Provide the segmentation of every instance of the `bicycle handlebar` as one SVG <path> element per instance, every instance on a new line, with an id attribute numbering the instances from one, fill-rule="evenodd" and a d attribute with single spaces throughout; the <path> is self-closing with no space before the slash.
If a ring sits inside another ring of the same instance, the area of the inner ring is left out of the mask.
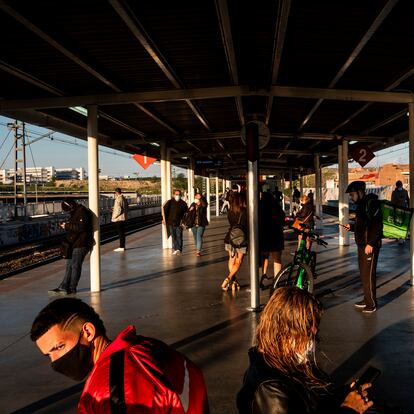
<path id="1" fill-rule="evenodd" d="M 314 233 L 312 229 L 307 229 L 305 225 L 301 224 L 301 227 L 303 227 L 303 230 L 299 230 L 300 234 L 305 235 L 310 238 L 314 241 L 319 245 L 326 247 L 328 244 L 326 241 L 322 240 L 318 234 Z"/>

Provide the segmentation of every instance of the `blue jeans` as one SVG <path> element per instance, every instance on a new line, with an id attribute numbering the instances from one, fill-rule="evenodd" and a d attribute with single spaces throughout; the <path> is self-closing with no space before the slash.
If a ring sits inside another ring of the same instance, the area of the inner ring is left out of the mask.
<path id="1" fill-rule="evenodd" d="M 196 246 L 196 250 L 200 252 L 202 249 L 203 240 L 202 238 L 206 227 L 200 226 L 197 227 L 195 226 L 191 228 Z"/>
<path id="2" fill-rule="evenodd" d="M 83 260 L 89 251 L 90 248 L 82 247 L 80 248 L 74 248 L 73 250 L 71 259 L 66 259 L 66 270 L 64 278 L 59 287 L 61 289 L 63 289 L 69 292 L 76 292 L 76 290 L 81 274 Z"/>
<path id="3" fill-rule="evenodd" d="M 174 226 L 170 225 L 170 232 L 172 239 L 173 250 L 177 250 L 181 252 L 183 247 L 183 232 L 181 227 L 179 226 Z"/>

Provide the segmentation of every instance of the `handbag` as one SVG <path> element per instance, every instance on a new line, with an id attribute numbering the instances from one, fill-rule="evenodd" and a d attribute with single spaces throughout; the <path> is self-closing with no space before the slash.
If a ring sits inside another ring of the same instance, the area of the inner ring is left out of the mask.
<path id="1" fill-rule="evenodd" d="M 71 242 L 69 240 L 65 239 L 62 242 L 60 249 L 62 254 L 63 258 L 67 259 L 71 259 L 72 258 L 73 246 Z"/>
<path id="2" fill-rule="evenodd" d="M 181 228 L 184 230 L 186 230 L 193 227 L 194 226 L 195 218 L 195 213 L 196 215 L 195 209 L 191 210 L 190 210 L 185 213 L 180 223 Z"/>
<path id="3" fill-rule="evenodd" d="M 297 217 L 295 217 L 295 219 L 291 226 L 293 228 L 299 230 L 303 230 L 304 228 L 303 224 L 307 222 L 308 219 L 312 216 L 313 212 L 311 212 L 307 217 L 302 220 L 301 220 Z"/>
<path id="4" fill-rule="evenodd" d="M 237 224 L 231 227 L 230 231 L 229 232 L 229 243 L 232 247 L 232 248 L 236 249 L 244 247 L 247 247 L 248 243 L 245 227 L 240 224 L 242 214 L 240 213 L 239 219 Z"/>

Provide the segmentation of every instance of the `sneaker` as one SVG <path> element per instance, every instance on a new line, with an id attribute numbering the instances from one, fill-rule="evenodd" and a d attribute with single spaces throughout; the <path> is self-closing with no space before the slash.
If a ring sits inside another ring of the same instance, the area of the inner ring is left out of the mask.
<path id="1" fill-rule="evenodd" d="M 113 251 L 117 252 L 121 252 L 125 251 L 125 248 L 119 247 L 113 250 Z"/>
<path id="2" fill-rule="evenodd" d="M 377 308 L 375 307 L 370 308 L 366 307 L 362 310 L 363 313 L 370 314 L 376 312 Z"/>
<path id="3" fill-rule="evenodd" d="M 356 303 L 353 305 L 357 308 L 361 308 L 360 309 L 366 308 L 366 305 L 364 301 L 361 301 Z"/>
<path id="4" fill-rule="evenodd" d="M 196 254 L 197 257 L 203 256 L 202 255 L 200 251 L 197 251 Z"/>
<path id="5" fill-rule="evenodd" d="M 175 255 L 180 255 L 181 254 L 180 250 L 174 250 L 172 254 Z"/>
<path id="6" fill-rule="evenodd" d="M 57 295 L 62 296 L 70 294 L 68 293 L 70 292 L 66 290 L 61 288 L 55 288 L 57 289 L 48 290 L 48 294 L 53 295 Z"/>

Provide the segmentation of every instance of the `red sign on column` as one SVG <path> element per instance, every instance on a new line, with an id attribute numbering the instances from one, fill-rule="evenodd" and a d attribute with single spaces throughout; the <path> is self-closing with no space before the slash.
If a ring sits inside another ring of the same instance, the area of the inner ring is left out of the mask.
<path id="1" fill-rule="evenodd" d="M 133 157 L 133 159 L 145 169 L 146 169 L 156 161 L 156 158 L 154 158 L 144 155 L 138 154 L 134 154 Z"/>
<path id="2" fill-rule="evenodd" d="M 371 149 L 366 145 L 362 143 L 358 143 L 353 145 L 350 149 L 351 154 L 355 162 L 356 161 L 357 162 L 363 167 L 371 161 L 375 156 Z"/>

